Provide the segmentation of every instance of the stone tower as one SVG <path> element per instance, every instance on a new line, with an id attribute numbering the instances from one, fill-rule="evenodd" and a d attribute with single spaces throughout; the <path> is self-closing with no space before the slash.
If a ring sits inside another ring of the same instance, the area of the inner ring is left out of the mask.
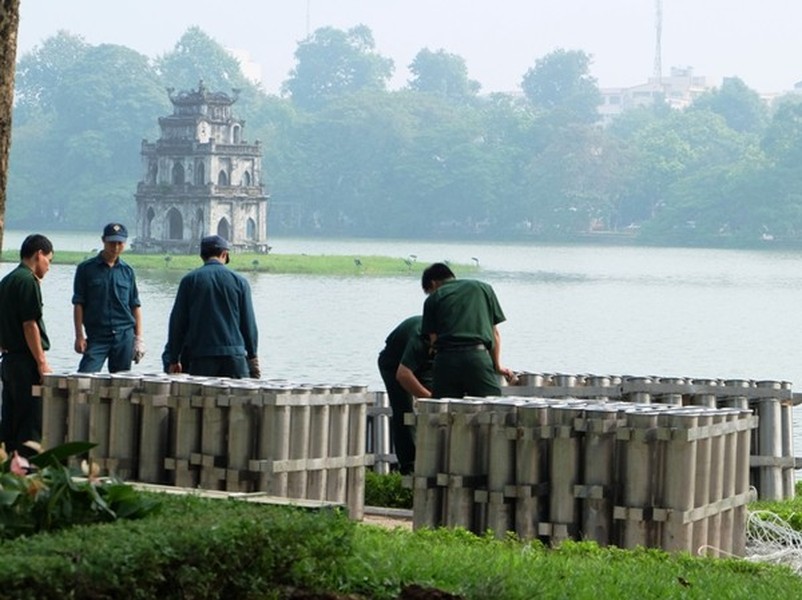
<path id="1" fill-rule="evenodd" d="M 261 144 L 244 142 L 243 132 L 244 122 L 232 116 L 232 105 L 237 101 L 238 89 L 231 96 L 222 92 L 209 92 L 201 80 L 197 90 L 175 93 L 171 87 L 167 90 L 173 106 L 173 115 L 159 118 L 161 138 L 153 144 L 143 139 L 141 151 L 144 178 L 138 183 L 135 196 L 137 207 L 137 230 L 133 248 L 140 252 L 198 253 L 200 240 L 204 235 L 217 234 L 227 239 L 235 251 L 267 252 L 268 197 L 265 193 L 261 175 Z"/>

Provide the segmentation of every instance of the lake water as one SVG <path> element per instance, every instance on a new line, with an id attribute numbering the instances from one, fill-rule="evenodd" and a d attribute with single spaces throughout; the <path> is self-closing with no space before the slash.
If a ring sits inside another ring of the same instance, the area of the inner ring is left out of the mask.
<path id="1" fill-rule="evenodd" d="M 474 276 L 493 284 L 508 321 L 500 325 L 503 363 L 515 370 L 645 376 L 785 380 L 802 390 L 802 251 L 776 251 L 533 245 L 475 242 L 451 243 L 393 240 L 334 240 L 271 238 L 272 253 L 353 255 L 365 263 L 373 256 L 417 257 L 407 277 L 359 277 L 330 277 L 245 273 L 252 285 L 260 333 L 260 355 L 263 377 L 311 383 L 358 383 L 382 390 L 375 359 L 387 333 L 402 319 L 421 310 L 424 297 L 419 284 L 420 271 L 431 262 L 445 260 L 462 264 L 479 264 L 481 271 Z M 50 362 L 55 369 L 75 369 L 79 359 L 73 348 L 71 293 L 74 266 L 54 265 L 43 283 L 45 318 L 52 343 Z M 139 369 L 158 372 L 168 319 L 181 271 L 138 272 L 148 353 Z M 99 234 L 52 234 L 55 249 L 88 251 L 100 247 Z M 7 256 L 18 251 L 24 232 L 6 231 L 4 247 Z M 14 267 L 10 262 L 0 264 L 0 277 Z M 797 449 L 802 446 L 797 432 Z"/>
<path id="2" fill-rule="evenodd" d="M 381 384 L 374 361 L 387 332 L 401 319 L 420 311 L 424 297 L 418 281 L 422 268 L 436 260 L 481 265 L 477 277 L 493 284 L 508 320 L 501 325 L 503 362 L 513 369 L 548 372 L 738 378 L 788 380 L 802 385 L 802 345 L 796 344 L 802 333 L 802 252 L 786 252 L 620 247 L 559 246 L 360 240 L 314 240 L 273 238 L 273 253 L 353 255 L 366 264 L 372 255 L 418 257 L 408 276 L 375 278 L 359 276 L 356 266 L 353 278 L 244 273 L 252 284 L 260 333 L 260 356 L 266 376 L 303 381 Z M 74 368 L 71 293 L 74 266 L 54 265 L 43 283 L 46 322 L 53 342 L 51 360 L 55 368 Z M 156 369 L 177 284 L 183 271 L 138 272 L 148 351 L 144 369 Z M 55 249 L 91 251 L 101 245 L 98 236 L 83 234 L 53 234 Z M 8 230 L 5 239 L 5 257 L 16 252 L 25 234 Z M 1 264 L 0 276 L 14 267 L 12 263 Z"/>

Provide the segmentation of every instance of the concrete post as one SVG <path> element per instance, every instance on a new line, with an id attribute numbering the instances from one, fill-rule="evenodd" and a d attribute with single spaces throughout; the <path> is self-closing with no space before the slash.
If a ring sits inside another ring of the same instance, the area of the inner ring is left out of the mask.
<path id="1" fill-rule="evenodd" d="M 660 426 L 659 435 L 664 435 L 665 459 L 662 500 L 661 506 L 665 508 L 667 513 L 662 538 L 662 548 L 667 551 L 681 551 L 692 552 L 693 532 L 693 523 L 687 516 L 694 506 L 697 459 L 697 442 L 693 440 L 692 431 L 698 426 L 699 410 L 673 410 L 661 415 L 658 421 Z"/>
<path id="2" fill-rule="evenodd" d="M 306 497 L 310 499 L 324 500 L 326 496 L 328 470 L 321 464 L 319 468 L 315 465 L 315 461 L 322 461 L 327 457 L 330 440 L 330 429 L 329 424 L 330 406 L 343 402 L 342 393 L 334 393 L 331 387 L 321 385 L 314 388 L 314 392 L 310 398 L 310 420 L 309 453 L 310 464 L 308 468 L 307 493 Z"/>
<path id="3" fill-rule="evenodd" d="M 438 476 L 445 473 L 449 438 L 449 404 L 448 400 L 420 398 L 418 402 L 418 412 L 416 420 L 416 455 L 413 479 L 413 529 L 426 528 L 435 528 L 443 524 L 445 511 L 443 506 L 444 498 L 443 488 L 439 485 Z"/>
<path id="4" fill-rule="evenodd" d="M 168 443 L 170 418 L 168 404 L 171 386 L 170 378 L 159 376 L 145 376 L 142 380 L 142 390 L 134 396 L 133 401 L 140 402 L 141 428 L 139 439 L 139 463 L 138 467 L 139 481 L 146 483 L 167 484 L 168 480 L 165 468 L 165 461 L 168 455 Z"/>
<path id="5" fill-rule="evenodd" d="M 538 536 L 538 525 L 546 520 L 548 480 L 548 454 L 550 431 L 550 420 L 551 411 L 548 403 L 540 399 L 532 399 L 519 407 L 516 452 L 516 510 L 515 514 L 516 532 L 522 539 L 532 539 Z"/>

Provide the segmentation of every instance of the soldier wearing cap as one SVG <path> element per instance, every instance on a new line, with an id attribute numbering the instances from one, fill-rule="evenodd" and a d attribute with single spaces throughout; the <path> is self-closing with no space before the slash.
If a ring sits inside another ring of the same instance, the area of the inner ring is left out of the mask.
<path id="1" fill-rule="evenodd" d="M 228 268 L 230 246 L 225 239 L 216 234 L 201 239 L 200 255 L 205 264 L 182 277 L 170 316 L 168 339 L 165 348 L 168 371 L 172 373 L 188 372 L 192 375 L 239 378 L 261 377 L 257 354 L 258 334 L 250 287 L 245 278 Z M 191 351 L 191 361 L 188 366 L 182 362 L 182 348 Z"/>
<path id="2" fill-rule="evenodd" d="M 128 238 L 127 228 L 122 223 L 110 223 L 102 230 L 103 249 L 94 257 L 79 264 L 74 277 L 74 292 L 72 297 L 75 335 L 74 351 L 82 355 L 78 369 L 79 372 L 99 372 L 107 359 L 110 373 L 130 370 L 132 361 L 139 362 L 144 355 L 145 349 L 142 333 L 142 321 L 140 303 L 134 270 L 120 258 Z"/>

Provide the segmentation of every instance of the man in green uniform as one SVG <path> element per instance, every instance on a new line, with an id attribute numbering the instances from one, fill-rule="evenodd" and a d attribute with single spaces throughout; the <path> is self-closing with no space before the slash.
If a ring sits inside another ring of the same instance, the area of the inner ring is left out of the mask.
<path id="1" fill-rule="evenodd" d="M 426 386 L 431 384 L 431 361 L 428 341 L 420 333 L 421 316 L 413 316 L 404 320 L 392 330 L 385 340 L 385 346 L 379 354 L 378 365 L 385 386 L 392 411 L 391 430 L 400 473 L 404 475 L 413 473 L 415 458 L 415 427 L 404 424 L 404 414 L 413 412 L 414 406 L 413 397 L 430 397 L 431 393 Z"/>
<path id="2" fill-rule="evenodd" d="M 461 398 L 465 396 L 500 396 L 501 390 L 498 375 L 502 375 L 510 381 L 514 376 L 512 371 L 502 366 L 500 360 L 500 336 L 497 325 L 506 320 L 492 287 L 484 282 L 468 279 L 458 280 L 448 266 L 442 263 L 434 263 L 423 272 L 421 284 L 428 296 L 424 303 L 421 332 L 429 337 L 435 352 L 432 394 L 434 398 Z"/>
<path id="3" fill-rule="evenodd" d="M 0 418 L 0 440 L 9 454 L 15 451 L 24 456 L 31 456 L 37 452 L 36 447 L 41 440 L 42 420 L 42 397 L 32 395 L 33 386 L 41 383 L 44 374 L 51 372 L 45 353 L 50 346 L 43 320 L 42 301 L 40 281 L 48 271 L 53 257 L 53 246 L 49 239 L 39 234 L 31 234 L 22 242 L 20 253 L 21 263 L 0 281 L 0 349 L 3 355 L 0 370 L 3 385 Z"/>

